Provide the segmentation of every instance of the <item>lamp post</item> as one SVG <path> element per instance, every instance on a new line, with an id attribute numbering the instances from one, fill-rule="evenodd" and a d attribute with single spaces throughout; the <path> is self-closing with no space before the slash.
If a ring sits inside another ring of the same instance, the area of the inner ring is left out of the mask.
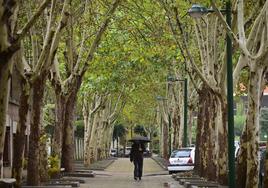
<path id="1" fill-rule="evenodd" d="M 171 119 L 171 112 L 168 113 L 169 128 L 169 134 L 168 132 L 169 138 L 169 157 L 171 154 L 172 147 L 171 138 L 171 128 L 172 124 Z"/>
<path id="2" fill-rule="evenodd" d="M 234 188 L 236 187 L 235 182 L 235 153 L 234 132 L 234 121 L 233 100 L 233 80 L 232 59 L 232 41 L 229 35 L 227 34 L 226 38 L 227 66 L 227 99 L 228 121 L 228 160 L 229 172 L 228 177 L 229 175 L 229 182 L 228 180 L 229 186 L 230 188 Z M 214 10 L 208 9 L 202 6 L 196 4 L 191 7 L 191 8 L 188 12 L 189 15 L 195 18 L 199 18 L 206 14 L 210 12 L 214 12 Z M 226 21 L 229 27 L 231 27 L 231 0 L 227 0 L 226 5 L 226 10 L 223 11 L 226 13 Z"/>
<path id="3" fill-rule="evenodd" d="M 178 81 L 180 82 L 184 82 L 184 131 L 183 144 L 182 142 L 183 147 L 187 147 L 188 143 L 187 141 L 188 139 L 187 123 L 188 111 L 187 105 L 188 103 L 188 96 L 187 98 L 188 92 L 188 79 L 186 77 L 183 79 L 178 79 L 171 76 L 168 76 L 167 80 L 170 82 L 174 82 Z"/>

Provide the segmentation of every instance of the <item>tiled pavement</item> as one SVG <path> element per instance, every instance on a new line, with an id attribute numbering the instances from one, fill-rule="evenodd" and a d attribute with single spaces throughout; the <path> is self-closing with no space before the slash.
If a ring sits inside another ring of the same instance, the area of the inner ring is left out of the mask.
<path id="1" fill-rule="evenodd" d="M 155 161 L 149 158 L 145 158 L 144 163 L 144 171 L 143 169 L 144 174 L 141 181 L 135 181 L 133 178 L 133 165 L 128 158 L 118 158 L 115 162 L 110 165 L 106 170 L 102 171 L 95 171 L 97 177 L 93 178 L 86 178 L 86 184 L 81 184 L 81 188 L 137 188 L 135 187 L 144 188 L 181 188 L 183 187 L 170 176 L 167 171 L 163 170 Z"/>

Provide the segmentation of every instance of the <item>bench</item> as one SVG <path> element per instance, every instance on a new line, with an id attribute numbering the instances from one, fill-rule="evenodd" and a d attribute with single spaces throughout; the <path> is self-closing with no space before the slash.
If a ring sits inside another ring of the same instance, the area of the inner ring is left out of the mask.
<path id="1" fill-rule="evenodd" d="M 200 182 L 195 181 L 193 182 L 185 182 L 184 185 L 185 188 L 193 188 L 193 186 L 200 187 L 204 188 L 203 187 L 217 188 L 220 186 L 216 183 L 206 182 L 202 181 L 204 182 L 200 181 Z"/>
<path id="2" fill-rule="evenodd" d="M 179 177 L 181 178 L 178 177 L 174 179 L 177 181 L 179 181 L 180 184 L 185 184 L 183 183 L 187 181 L 198 180 L 203 180 L 201 178 L 197 177 L 185 177 L 183 178 Z"/>
<path id="3" fill-rule="evenodd" d="M 1 187 L 8 188 L 12 188 L 16 181 L 16 179 L 14 178 L 1 178 L 0 181 L 0 187 L 3 188 Z"/>
<path id="4" fill-rule="evenodd" d="M 66 176 L 71 177 L 69 176 L 74 177 L 95 177 L 95 173 L 89 173 L 75 172 L 67 172 L 69 173 L 65 173 L 64 176 Z"/>
<path id="5" fill-rule="evenodd" d="M 73 177 L 62 177 L 64 178 L 56 179 L 51 179 L 50 182 L 66 181 L 68 182 L 72 181 L 73 182 L 85 183 L 85 180 L 84 179 L 80 179 Z"/>
<path id="6" fill-rule="evenodd" d="M 70 185 L 72 187 L 80 187 L 80 183 L 79 182 L 69 181 L 54 181 L 52 182 L 47 183 L 44 185 L 49 186 L 69 186 Z"/>

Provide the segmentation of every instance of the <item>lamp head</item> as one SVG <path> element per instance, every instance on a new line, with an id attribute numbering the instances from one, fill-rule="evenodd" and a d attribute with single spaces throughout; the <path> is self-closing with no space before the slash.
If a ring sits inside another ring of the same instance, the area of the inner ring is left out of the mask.
<path id="1" fill-rule="evenodd" d="M 176 77 L 175 79 L 174 76 L 170 75 L 167 77 L 167 81 L 169 82 L 173 82 L 176 81 Z"/>
<path id="2" fill-rule="evenodd" d="M 156 100 L 160 100 L 158 101 L 163 100 L 167 100 L 167 99 L 161 96 L 157 96 L 156 99 Z"/>
<path id="3" fill-rule="evenodd" d="M 188 13 L 191 17 L 196 18 L 201 18 L 201 17 L 209 12 L 207 8 L 198 4 L 193 4 L 192 6 L 188 11 Z"/>

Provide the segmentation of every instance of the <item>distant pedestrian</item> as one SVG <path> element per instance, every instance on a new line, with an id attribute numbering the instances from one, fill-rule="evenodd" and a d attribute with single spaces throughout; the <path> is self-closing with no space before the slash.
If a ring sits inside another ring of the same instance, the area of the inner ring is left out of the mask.
<path id="1" fill-rule="evenodd" d="M 144 143 L 137 141 L 133 143 L 130 154 L 130 161 L 134 163 L 134 179 L 137 180 L 141 180 L 143 168 L 143 153 L 145 150 L 145 148 Z"/>

